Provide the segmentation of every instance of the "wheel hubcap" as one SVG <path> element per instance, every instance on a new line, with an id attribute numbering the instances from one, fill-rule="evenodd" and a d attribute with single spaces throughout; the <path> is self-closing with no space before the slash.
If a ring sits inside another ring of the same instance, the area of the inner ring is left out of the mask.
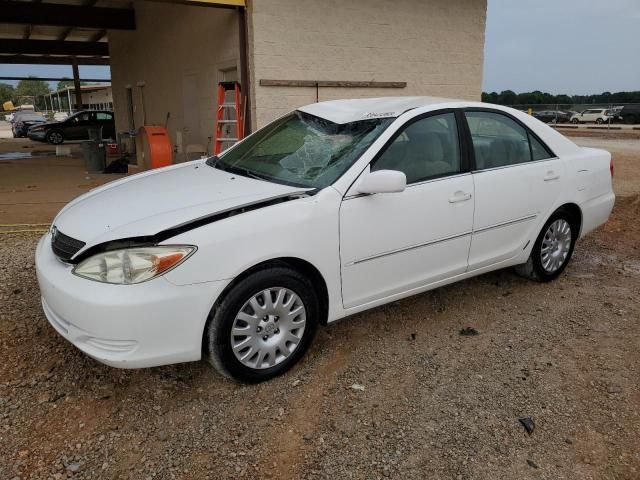
<path id="1" fill-rule="evenodd" d="M 244 365 L 253 369 L 265 369 L 276 365 L 283 361 L 295 351 L 300 343 L 304 333 L 306 322 L 306 310 L 304 304 L 296 293 L 286 288 L 280 287 L 274 287 L 262 291 L 252 296 L 243 306 L 237 314 L 231 330 L 231 344 L 235 357 Z"/>
<path id="2" fill-rule="evenodd" d="M 553 273 L 562 267 L 566 260 L 571 246 L 572 234 L 570 225 L 565 219 L 558 219 L 550 225 L 544 235 L 541 247 L 541 259 L 543 268 L 549 273 Z"/>

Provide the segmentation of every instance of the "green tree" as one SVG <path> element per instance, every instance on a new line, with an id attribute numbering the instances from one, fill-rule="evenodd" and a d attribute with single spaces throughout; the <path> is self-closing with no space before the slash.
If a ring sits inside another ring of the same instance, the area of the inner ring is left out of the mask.
<path id="1" fill-rule="evenodd" d="M 498 96 L 497 103 L 503 105 L 512 105 L 516 103 L 517 96 L 516 93 L 510 90 L 505 90 L 507 91 L 502 91 Z"/>
<path id="2" fill-rule="evenodd" d="M 61 80 L 57 83 L 56 90 L 61 90 L 66 88 L 67 87 L 73 87 L 74 83 L 72 79 L 66 77 L 62 80 Z"/>
<path id="3" fill-rule="evenodd" d="M 38 98 L 50 93 L 50 89 L 48 85 L 45 81 L 36 79 L 20 80 L 15 90 L 15 96 L 18 104 L 27 104 L 31 103 L 36 104 L 40 102 Z"/>
<path id="4" fill-rule="evenodd" d="M 4 83 L 0 83 L 0 105 L 7 101 L 15 101 L 15 90 L 13 86 L 9 84 Z"/>
<path id="5" fill-rule="evenodd" d="M 60 90 L 64 89 L 68 87 L 74 87 L 74 83 L 73 79 L 70 79 L 66 77 L 61 80 L 57 83 L 56 90 Z M 80 82 L 80 85 L 86 85 L 86 82 Z"/>

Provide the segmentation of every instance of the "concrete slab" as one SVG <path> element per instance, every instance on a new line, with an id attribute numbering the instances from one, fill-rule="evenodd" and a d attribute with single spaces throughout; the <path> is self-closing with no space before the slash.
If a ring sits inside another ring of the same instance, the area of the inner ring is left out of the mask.
<path id="1" fill-rule="evenodd" d="M 77 145 L 70 144 L 71 155 L 57 156 L 55 146 L 34 142 L 27 139 L 0 138 L 0 225 L 50 223 L 61 208 L 72 199 L 100 185 L 125 176 L 120 174 L 87 174 Z M 0 132 L 6 129 L 6 125 L 0 125 Z"/>

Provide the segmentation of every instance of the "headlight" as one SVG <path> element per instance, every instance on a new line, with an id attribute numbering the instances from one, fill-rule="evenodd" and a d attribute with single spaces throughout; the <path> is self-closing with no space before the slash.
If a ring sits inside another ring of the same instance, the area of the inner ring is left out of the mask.
<path id="1" fill-rule="evenodd" d="M 184 261 L 195 252 L 196 246 L 157 246 L 150 247 L 131 248 L 111 251 L 97 254 L 83 261 L 72 270 L 74 274 L 84 278 L 105 283 L 116 284 L 134 284 L 143 282 L 164 274 Z"/>

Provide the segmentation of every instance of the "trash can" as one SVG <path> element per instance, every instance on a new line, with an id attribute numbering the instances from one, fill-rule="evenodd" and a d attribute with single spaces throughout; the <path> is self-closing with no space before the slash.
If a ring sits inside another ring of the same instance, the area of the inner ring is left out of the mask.
<path id="1" fill-rule="evenodd" d="M 102 141 L 100 132 L 98 128 L 91 128 L 89 131 L 89 140 L 81 143 L 81 147 L 85 163 L 85 167 L 89 173 L 102 173 L 106 166 L 106 154 L 105 145 Z"/>

